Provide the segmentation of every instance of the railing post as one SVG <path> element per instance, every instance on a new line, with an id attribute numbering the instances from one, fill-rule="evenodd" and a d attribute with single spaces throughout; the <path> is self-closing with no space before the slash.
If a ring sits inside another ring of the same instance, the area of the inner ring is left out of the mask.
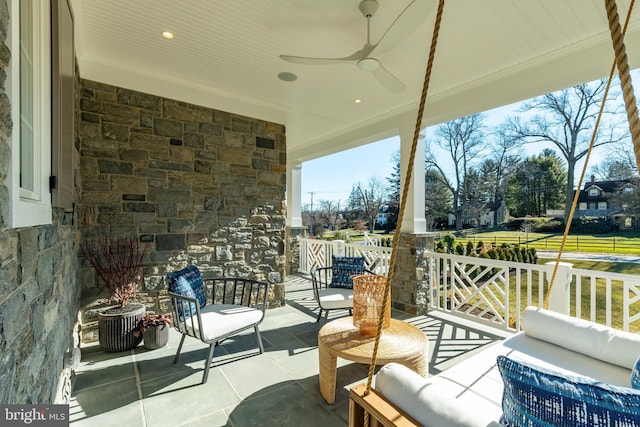
<path id="1" fill-rule="evenodd" d="M 564 314 L 570 314 L 570 286 L 572 279 L 572 263 L 560 262 L 556 274 L 554 283 L 549 297 L 548 308 L 550 310 Z M 549 262 L 544 264 L 547 266 L 547 283 L 551 280 L 555 263 L 556 262 Z"/>
<path id="2" fill-rule="evenodd" d="M 338 256 L 345 256 L 345 241 L 343 240 L 334 240 L 333 242 L 332 240 L 333 251 L 333 255 Z"/>

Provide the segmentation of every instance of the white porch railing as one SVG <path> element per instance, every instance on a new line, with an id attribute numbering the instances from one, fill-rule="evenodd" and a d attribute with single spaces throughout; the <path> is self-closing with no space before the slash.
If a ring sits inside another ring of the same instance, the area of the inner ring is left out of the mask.
<path id="1" fill-rule="evenodd" d="M 365 267 L 377 274 L 386 275 L 388 271 L 391 249 L 387 247 L 365 245 L 361 244 L 347 243 L 341 240 L 330 241 L 314 239 L 299 238 L 300 248 L 300 262 L 299 271 L 303 273 L 310 273 L 314 268 L 330 266 L 333 255 L 354 257 L 361 256 L 365 258 Z"/>
<path id="2" fill-rule="evenodd" d="M 508 331 L 519 331 L 521 313 L 528 304 L 542 308 L 553 266 L 513 262 L 429 252 L 429 275 L 431 282 L 431 295 L 429 309 L 445 312 Z M 554 299 L 556 306 L 572 315 L 629 331 L 640 331 L 640 275 L 612 273 L 593 270 L 574 269 L 567 266 L 557 274 L 554 286 Z M 300 238 L 300 272 L 309 273 L 313 268 L 331 265 L 331 255 L 364 256 L 367 268 L 379 274 L 387 274 L 391 248 L 358 244 L 348 244 L 342 241 L 328 241 Z"/>
<path id="3" fill-rule="evenodd" d="M 509 262 L 481 258 L 435 253 L 429 253 L 431 257 L 430 272 L 432 297 L 430 303 L 430 308 L 466 318 L 502 329 L 511 331 L 520 330 L 520 316 L 525 307 L 529 305 L 542 307 L 554 264 L 544 265 Z M 640 331 L 640 276 L 581 269 L 574 269 L 569 266 L 559 270 L 554 285 L 554 292 L 561 300 L 559 311 L 566 311 L 571 315 L 629 331 Z"/>

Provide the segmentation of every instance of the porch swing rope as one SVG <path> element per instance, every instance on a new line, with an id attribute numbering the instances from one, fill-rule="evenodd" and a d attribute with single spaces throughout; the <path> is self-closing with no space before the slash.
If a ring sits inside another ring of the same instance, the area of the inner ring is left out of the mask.
<path id="1" fill-rule="evenodd" d="M 615 52 L 615 58 L 611 67 L 607 83 L 585 159 L 584 163 L 565 228 L 543 304 L 544 309 L 548 308 L 550 297 L 563 251 L 575 211 L 592 150 L 595 141 L 614 73 L 617 65 L 619 72 L 632 139 L 637 163 L 640 170 L 640 127 L 637 107 L 630 76 L 626 52 L 623 39 L 626 32 L 635 1 L 631 0 L 623 29 L 620 31 L 619 19 L 615 0 L 605 0 L 611 34 Z"/>
<path id="2" fill-rule="evenodd" d="M 390 303 L 389 298 L 391 284 L 397 252 L 408 192 L 409 192 L 418 140 L 420 132 L 423 115 L 435 54 L 444 5 L 444 0 L 439 0 L 439 3 L 435 20 L 428 60 L 425 75 L 414 133 L 408 165 L 405 177 L 395 232 L 395 236 L 390 257 L 389 270 L 386 281 L 382 304 L 378 321 L 378 327 L 375 340 L 371 362 L 369 368 L 368 378 L 366 386 L 365 395 L 370 393 L 373 376 L 375 368 L 381 333 L 385 315 L 386 307 Z M 365 412 L 365 426 L 369 426 L 369 413 Z"/>

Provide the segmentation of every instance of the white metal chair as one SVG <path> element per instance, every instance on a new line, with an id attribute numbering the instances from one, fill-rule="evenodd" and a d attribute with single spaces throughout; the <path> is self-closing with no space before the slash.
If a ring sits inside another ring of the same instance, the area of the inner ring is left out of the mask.
<path id="1" fill-rule="evenodd" d="M 169 292 L 173 314 L 173 325 L 182 335 L 173 363 L 177 363 L 186 336 L 194 337 L 209 345 L 208 353 L 203 377 L 202 384 L 207 382 L 210 367 L 215 348 L 220 342 L 252 327 L 256 333 L 259 352 L 263 354 L 264 350 L 258 325 L 263 321 L 267 304 L 268 283 L 248 279 L 236 278 L 202 279 L 206 283 L 212 283 L 212 303 L 201 308 L 198 299 Z"/>

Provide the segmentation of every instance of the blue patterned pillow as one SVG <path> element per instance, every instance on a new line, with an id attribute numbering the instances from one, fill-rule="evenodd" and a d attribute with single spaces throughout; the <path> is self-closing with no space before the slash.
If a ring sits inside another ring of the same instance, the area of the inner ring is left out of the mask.
<path id="1" fill-rule="evenodd" d="M 500 421 L 505 426 L 595 426 L 606 425 L 626 427 L 640 426 L 640 391 L 599 382 L 586 377 L 566 375 L 539 367 L 528 366 L 503 356 L 498 356 L 497 364 L 503 379 L 504 391 L 502 403 L 503 415 Z"/>
<path id="2" fill-rule="evenodd" d="M 630 382 L 631 382 L 631 387 L 634 389 L 639 389 L 640 391 L 640 356 L 636 361 L 632 370 Z"/>
<path id="3" fill-rule="evenodd" d="M 361 274 L 363 274 L 365 269 L 364 267 L 365 257 L 346 257 L 332 256 L 332 280 L 329 287 L 338 288 L 353 288 L 353 282 L 350 276 Z"/>
<path id="4" fill-rule="evenodd" d="M 203 308 L 206 304 L 206 294 L 201 274 L 196 265 L 191 265 L 183 269 L 175 272 L 168 273 L 167 277 L 169 281 L 169 291 L 181 295 L 197 299 L 200 307 Z M 192 313 L 195 314 L 195 307 L 186 307 L 186 317 L 190 317 Z M 178 305 L 178 314 L 182 317 L 182 308 Z"/>

